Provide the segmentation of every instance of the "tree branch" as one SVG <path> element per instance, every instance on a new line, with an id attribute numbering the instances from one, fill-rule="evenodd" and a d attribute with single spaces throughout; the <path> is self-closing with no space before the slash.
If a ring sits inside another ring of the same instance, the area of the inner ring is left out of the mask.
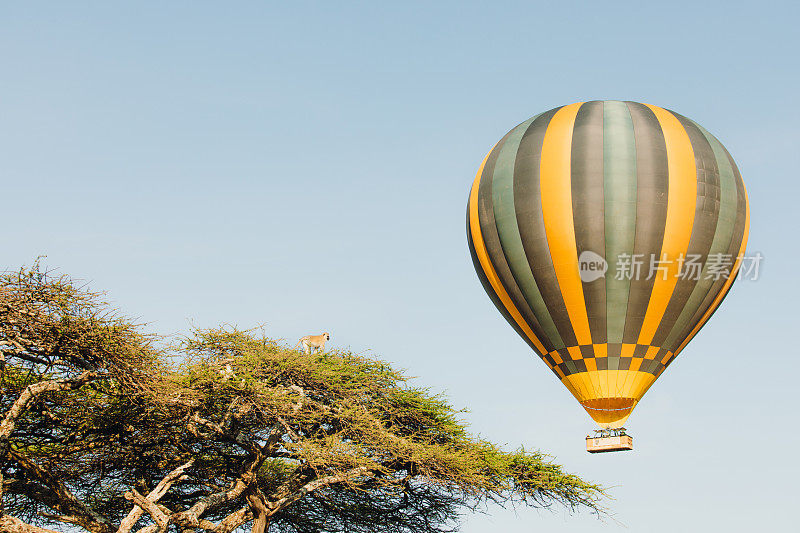
<path id="1" fill-rule="evenodd" d="M 19 519 L 10 515 L 4 514 L 0 514 L 0 532 L 7 533 L 59 533 L 53 530 L 42 528 L 26 523 Z"/>
<path id="2" fill-rule="evenodd" d="M 230 533 L 242 525 L 254 518 L 249 506 L 246 506 L 227 516 L 213 531 L 215 533 Z"/>
<path id="3" fill-rule="evenodd" d="M 113 533 L 114 529 L 107 518 L 88 507 L 70 492 L 68 488 L 58 479 L 49 472 L 31 461 L 23 454 L 9 447 L 6 452 L 27 474 L 43 484 L 53 492 L 58 504 L 53 506 L 57 512 L 72 512 L 73 522 L 93 533 Z"/>
<path id="4" fill-rule="evenodd" d="M 136 506 L 147 511 L 156 523 L 158 527 L 158 531 L 162 532 L 166 531 L 171 518 L 158 508 L 154 502 L 144 497 L 134 489 L 125 493 L 125 499 L 132 501 L 136 504 Z"/>
<path id="5" fill-rule="evenodd" d="M 288 494 L 281 496 L 276 500 L 267 502 L 268 512 L 268 516 L 272 516 L 279 511 L 287 507 L 304 496 L 320 488 L 337 483 L 344 482 L 369 472 L 368 467 L 358 467 L 341 474 L 335 475 L 331 475 L 315 479 L 303 485 L 298 489 Z"/>
<path id="6" fill-rule="evenodd" d="M 234 500 L 243 494 L 248 487 L 255 481 L 257 472 L 263 463 L 266 457 L 259 451 L 255 455 L 250 463 L 244 471 L 235 481 L 230 488 L 210 495 L 193 505 L 190 509 L 176 513 L 172 517 L 172 522 L 185 527 L 202 527 L 200 517 L 208 510 L 218 507 L 223 504 Z M 215 525 L 210 529 L 216 529 Z"/>
<path id="7" fill-rule="evenodd" d="M 191 460 L 175 469 L 164 477 L 154 489 L 147 495 L 146 500 L 154 503 L 163 497 L 175 482 L 185 479 L 184 472 L 194 463 L 194 459 Z M 120 524 L 117 533 L 128 533 L 140 518 L 145 510 L 137 504 L 136 504 L 126 517 Z"/>
<path id="8" fill-rule="evenodd" d="M 221 425 L 201 417 L 197 412 L 194 412 L 190 419 L 190 424 L 195 423 L 213 431 L 219 435 L 228 438 L 246 450 L 252 452 L 254 448 L 251 442 L 241 437 L 241 435 L 231 433 L 225 430 L 225 428 Z"/>
<path id="9" fill-rule="evenodd" d="M 16 425 L 16 421 L 31 401 L 40 394 L 47 392 L 69 390 L 74 390 L 79 388 L 85 384 L 98 378 L 101 375 L 95 372 L 87 371 L 74 378 L 44 381 L 29 385 L 23 391 L 6 414 L 0 426 L 0 439 L 7 439 L 13 431 Z"/>

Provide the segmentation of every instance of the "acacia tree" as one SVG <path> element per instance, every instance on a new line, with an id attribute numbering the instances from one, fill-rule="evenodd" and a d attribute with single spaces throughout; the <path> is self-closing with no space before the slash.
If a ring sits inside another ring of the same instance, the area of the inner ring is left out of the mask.
<path id="1" fill-rule="evenodd" d="M 437 532 L 455 529 L 460 511 L 489 501 L 540 506 L 556 504 L 598 512 L 603 489 L 567 473 L 537 452 L 507 451 L 467 433 L 456 409 L 428 391 L 410 386 L 406 377 L 383 362 L 341 352 L 307 355 L 287 348 L 255 332 L 223 328 L 196 332 L 168 350 L 155 349 L 155 339 L 138 333 L 138 327 L 111 314 L 96 295 L 80 290 L 68 278 L 51 279 L 36 268 L 0 277 L 0 342 L 3 421 L 0 426 L 2 444 L 0 530 L 34 532 L 63 522 L 96 533 L 156 532 L 168 530 L 230 532 L 249 524 L 253 532 Z"/>
<path id="2" fill-rule="evenodd" d="M 160 355 L 152 346 L 152 339 L 141 335 L 131 323 L 117 317 L 92 293 L 78 287 L 65 277 L 51 277 L 37 266 L 0 276 L 0 406 L 3 412 L 0 429 L 0 528 L 7 530 L 25 530 L 28 526 L 21 520 L 26 518 L 38 522 L 53 520 L 70 523 L 91 531 L 109 531 L 112 522 L 95 508 L 93 498 L 81 498 L 92 491 L 91 485 L 83 483 L 83 475 L 113 459 L 104 457 L 105 439 L 117 433 L 118 427 L 93 418 L 100 391 L 111 386 L 128 391 L 132 397 L 142 396 L 159 373 Z M 94 454 L 99 460 L 85 465 L 80 460 Z M 91 400 L 82 404 L 81 397 Z"/>

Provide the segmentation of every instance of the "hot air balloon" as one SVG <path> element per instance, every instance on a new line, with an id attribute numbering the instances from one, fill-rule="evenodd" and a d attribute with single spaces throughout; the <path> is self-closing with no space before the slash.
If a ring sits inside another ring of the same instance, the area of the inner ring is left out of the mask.
<path id="1" fill-rule="evenodd" d="M 483 287 L 501 314 L 574 396 L 600 428 L 600 440 L 586 441 L 589 452 L 633 448 L 622 426 L 645 393 L 715 312 L 733 284 L 745 249 L 749 223 L 749 207 L 744 183 L 732 158 L 723 145 L 700 125 L 677 113 L 649 104 L 615 101 L 594 101 L 561 106 L 533 117 L 508 132 L 483 159 L 471 189 L 467 211 L 467 237 L 472 260 Z"/>

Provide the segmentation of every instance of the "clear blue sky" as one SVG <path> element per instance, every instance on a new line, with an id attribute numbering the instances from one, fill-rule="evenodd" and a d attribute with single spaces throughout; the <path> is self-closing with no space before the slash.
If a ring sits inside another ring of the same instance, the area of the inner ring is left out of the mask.
<path id="1" fill-rule="evenodd" d="M 798 185 L 798 8 L 796 3 L 738 2 L 389 3 L 187 2 L 4 3 L 0 10 L 0 174 L 2 185 L 1 268 L 15 268 L 45 254 L 47 264 L 91 283 L 124 311 L 164 335 L 227 322 L 246 327 L 265 322 L 271 335 L 293 341 L 303 334 L 330 330 L 333 347 L 367 351 L 392 362 L 472 412 L 465 416 L 475 432 L 513 448 L 521 444 L 550 453 L 569 470 L 613 487 L 615 523 L 562 512 L 488 509 L 489 515 L 468 517 L 463 532 L 564 532 L 788 531 L 794 528 L 800 439 L 796 409 L 800 350 L 797 343 Z M 718 136 L 736 159 L 749 190 L 752 219 L 749 250 L 766 256 L 761 280 L 739 283 L 711 322 L 649 392 L 628 423 L 638 448 L 632 453 L 588 456 L 582 438 L 594 425 L 572 397 L 500 317 L 479 285 L 464 240 L 466 194 L 482 157 L 507 130 L 528 117 L 561 104 L 593 99 L 630 99 L 664 106 L 689 116 Z"/>

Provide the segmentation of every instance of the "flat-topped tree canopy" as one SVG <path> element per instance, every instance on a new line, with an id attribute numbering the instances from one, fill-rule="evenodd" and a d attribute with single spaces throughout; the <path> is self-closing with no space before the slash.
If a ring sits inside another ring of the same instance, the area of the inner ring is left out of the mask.
<path id="1" fill-rule="evenodd" d="M 534 506 L 560 505 L 601 513 L 602 488 L 567 472 L 538 453 L 521 449 L 511 452 L 469 434 L 459 410 L 428 390 L 412 386 L 405 375 L 385 362 L 344 352 L 307 354 L 288 348 L 258 332 L 224 328 L 194 331 L 184 339 L 159 339 L 139 333 L 140 327 L 110 310 L 98 297 L 65 277 L 54 277 L 36 267 L 0 276 L 0 344 L 4 358 L 1 372 L 3 508 L 0 529 L 37 532 L 66 523 L 96 533 L 156 532 L 174 528 L 229 532 L 249 524 L 253 531 L 350 532 L 436 532 L 455 528 L 459 513 L 483 502 L 516 502 Z"/>

